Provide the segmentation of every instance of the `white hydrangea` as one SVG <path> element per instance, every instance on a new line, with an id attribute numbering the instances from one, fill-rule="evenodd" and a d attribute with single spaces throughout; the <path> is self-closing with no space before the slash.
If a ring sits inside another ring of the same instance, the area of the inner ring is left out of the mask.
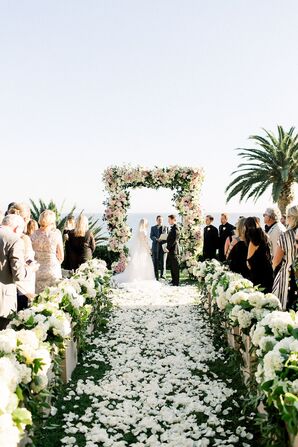
<path id="1" fill-rule="evenodd" d="M 62 336 L 60 337 L 65 338 L 68 337 L 71 333 L 71 326 L 70 317 L 65 313 L 61 311 L 60 311 L 55 314 L 50 316 L 48 319 L 50 327 L 55 335 Z"/>
<path id="2" fill-rule="evenodd" d="M 267 353 L 264 357 L 263 377 L 263 381 L 273 380 L 276 376 L 276 372 L 281 370 L 283 367 L 283 358 L 279 351 L 276 351 L 274 348 L 273 350 Z"/>
<path id="3" fill-rule="evenodd" d="M 4 382 L 0 382 L 0 413 L 10 413 L 16 409 L 18 404 L 18 399 L 15 393 L 11 391 L 8 387 Z"/>
<path id="4" fill-rule="evenodd" d="M 10 391 L 14 392 L 17 386 L 20 382 L 20 377 L 19 372 L 13 360 L 7 357 L 4 357 L 0 358 L 0 382 L 2 382 L 6 385 L 7 385 Z"/>
<path id="5" fill-rule="evenodd" d="M 16 334 L 18 334 L 12 329 L 6 329 L 0 331 L 0 351 L 4 354 L 9 354 L 16 350 L 17 343 L 17 338 Z"/>
<path id="6" fill-rule="evenodd" d="M 268 381 L 273 380 L 277 377 L 277 373 L 283 369 L 285 361 L 280 351 L 281 349 L 286 350 L 289 354 L 292 352 L 298 352 L 298 341 L 293 337 L 287 337 L 276 343 L 273 349 L 266 354 L 263 359 L 263 362 L 259 364 L 256 376 L 257 380 L 259 383 Z"/>
<path id="7" fill-rule="evenodd" d="M 265 314 L 263 318 L 256 326 L 251 332 L 252 343 L 257 347 L 260 347 L 262 342 L 262 338 L 268 335 L 272 335 L 276 339 L 276 343 L 282 336 L 289 335 L 288 330 L 289 325 L 295 328 L 298 328 L 298 316 L 287 312 L 279 311 L 271 311 L 265 317 Z"/>
<path id="8" fill-rule="evenodd" d="M 4 447 L 17 447 L 18 444 L 20 440 L 20 433 L 18 429 L 14 424 L 11 415 L 6 413 L 7 414 L 0 415 L 0 445 Z"/>
<path id="9" fill-rule="evenodd" d="M 235 305 L 229 314 L 229 318 L 234 324 L 235 325 L 239 325 L 240 328 L 245 329 L 249 327 L 250 327 L 253 315 L 249 312 L 245 310 L 239 305 Z"/>
<path id="10" fill-rule="evenodd" d="M 16 333 L 16 335 L 18 343 L 24 346 L 28 346 L 27 345 L 31 347 L 31 349 L 37 349 L 39 346 L 40 342 L 35 332 L 31 330 L 27 330 L 23 329 Z"/>

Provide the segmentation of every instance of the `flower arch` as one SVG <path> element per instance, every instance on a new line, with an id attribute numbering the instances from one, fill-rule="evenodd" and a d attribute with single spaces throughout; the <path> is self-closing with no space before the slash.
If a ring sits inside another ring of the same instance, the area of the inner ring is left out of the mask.
<path id="1" fill-rule="evenodd" d="M 123 167 L 113 166 L 105 170 L 103 176 L 103 180 L 108 194 L 108 198 L 104 203 L 106 207 L 104 218 L 107 224 L 110 235 L 108 246 L 108 250 L 118 253 L 119 257 L 119 262 L 115 271 L 121 271 L 125 265 L 125 251 L 126 245 L 131 235 L 131 230 L 127 223 L 127 212 L 130 206 L 130 189 L 134 189 L 144 187 L 155 189 L 164 188 L 170 188 L 173 192 L 173 203 L 182 219 L 181 245 L 182 247 L 182 261 L 188 269 L 193 266 L 201 250 L 201 242 L 202 238 L 200 226 L 202 222 L 202 215 L 200 205 L 200 193 L 201 187 L 204 177 L 203 170 L 200 168 L 173 166 L 162 168 L 146 169 L 142 167 L 121 166 Z"/>

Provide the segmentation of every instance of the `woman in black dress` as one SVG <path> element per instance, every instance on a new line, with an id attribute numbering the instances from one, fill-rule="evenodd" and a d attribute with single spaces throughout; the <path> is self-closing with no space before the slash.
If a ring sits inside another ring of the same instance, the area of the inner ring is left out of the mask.
<path id="1" fill-rule="evenodd" d="M 88 218 L 81 213 L 76 221 L 75 228 L 68 233 L 67 250 L 68 248 L 68 265 L 70 270 L 75 270 L 82 264 L 90 259 L 92 259 L 92 255 L 94 251 L 96 246 L 94 236 L 88 228 L 89 224 L 88 222 Z"/>
<path id="2" fill-rule="evenodd" d="M 236 235 L 235 239 L 231 242 L 227 258 L 231 271 L 241 274 L 244 278 L 250 279 L 250 272 L 247 266 L 247 260 L 248 246 L 245 239 L 245 234 L 246 228 L 245 226 L 246 218 L 240 218 L 236 224 Z"/>
<path id="3" fill-rule="evenodd" d="M 273 284 L 273 267 L 272 269 L 270 250 L 268 237 L 259 225 L 259 222 L 255 218 L 255 229 L 254 225 L 250 225 L 250 220 L 249 220 L 246 232 L 246 238 L 249 243 L 248 247 L 247 264 L 250 271 L 250 278 L 254 285 L 260 287 L 264 293 L 271 293 Z"/>
<path id="4" fill-rule="evenodd" d="M 66 270 L 70 270 L 71 269 L 69 263 L 69 247 L 68 243 L 69 239 L 69 234 L 75 227 L 75 220 L 74 216 L 70 214 L 71 215 L 68 215 L 66 220 L 63 232 L 64 252 L 64 260 L 62 264 L 62 268 Z"/>

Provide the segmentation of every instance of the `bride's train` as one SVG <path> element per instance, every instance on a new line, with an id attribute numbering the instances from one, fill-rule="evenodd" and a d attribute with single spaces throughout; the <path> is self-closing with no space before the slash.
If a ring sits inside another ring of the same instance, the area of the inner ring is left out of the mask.
<path id="1" fill-rule="evenodd" d="M 145 219 L 141 219 L 137 233 L 135 234 L 130 252 L 130 258 L 127 266 L 124 272 L 113 276 L 111 283 L 114 287 L 119 287 L 129 289 L 158 289 L 161 285 L 155 278 L 154 268 L 149 244 L 147 237 L 148 221 Z"/>

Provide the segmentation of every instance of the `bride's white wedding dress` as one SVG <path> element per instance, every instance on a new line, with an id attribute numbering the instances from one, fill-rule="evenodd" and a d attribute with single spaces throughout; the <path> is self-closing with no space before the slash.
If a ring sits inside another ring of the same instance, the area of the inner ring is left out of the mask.
<path id="1" fill-rule="evenodd" d="M 130 252 L 130 258 L 127 266 L 124 272 L 116 275 L 112 278 L 112 284 L 121 287 L 131 288 L 156 287 L 160 284 L 155 280 L 154 268 L 150 251 L 150 249 L 147 237 L 147 231 L 140 226 L 138 231 L 134 238 Z"/>

